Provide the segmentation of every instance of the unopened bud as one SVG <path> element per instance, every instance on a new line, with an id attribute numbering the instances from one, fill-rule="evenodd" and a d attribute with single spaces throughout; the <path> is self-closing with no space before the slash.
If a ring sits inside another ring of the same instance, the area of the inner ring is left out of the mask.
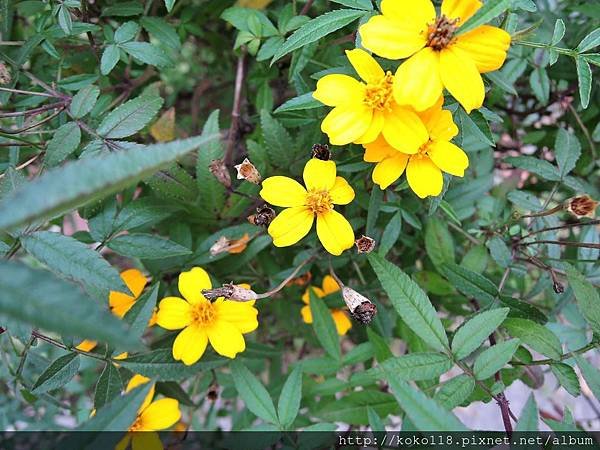
<path id="1" fill-rule="evenodd" d="M 553 284 L 553 289 L 555 293 L 560 294 L 564 293 L 564 289 L 565 291 L 563 284 L 557 281 L 554 281 Z"/>
<path id="2" fill-rule="evenodd" d="M 363 235 L 355 241 L 355 244 L 359 253 L 369 253 L 373 251 L 375 247 L 376 243 L 376 242 L 373 238 Z"/>
<path id="3" fill-rule="evenodd" d="M 256 184 L 260 184 L 262 178 L 259 172 L 256 168 L 250 161 L 247 157 L 241 164 L 233 166 L 237 169 L 237 179 L 242 179 L 250 182 Z"/>
<path id="4" fill-rule="evenodd" d="M 572 198 L 566 201 L 565 206 L 566 210 L 578 218 L 585 217 L 593 218 L 595 215 L 595 211 L 599 203 L 587 195 L 583 195 Z"/>
<path id="5" fill-rule="evenodd" d="M 225 284 L 221 287 L 213 289 L 202 290 L 202 294 L 208 299 L 212 301 L 222 297 L 230 300 L 242 302 L 257 300 L 259 296 L 253 290 L 237 285 L 231 284 Z"/>
<path id="6" fill-rule="evenodd" d="M 331 158 L 331 151 L 329 150 L 329 146 L 326 144 L 314 144 L 312 147 L 312 158 L 313 158 L 325 161 L 329 161 Z"/>
<path id="7" fill-rule="evenodd" d="M 231 187 L 231 178 L 228 170 L 223 160 L 217 159 L 212 161 L 209 165 L 209 170 L 217 179 L 221 184 L 228 188 Z"/>
<path id="8" fill-rule="evenodd" d="M 247 218 L 249 222 L 257 226 L 265 227 L 265 228 L 269 226 L 272 221 L 276 216 L 275 210 L 266 205 L 261 205 L 256 210 L 256 214 L 251 215 Z"/>
<path id="9" fill-rule="evenodd" d="M 375 304 L 371 302 L 368 298 L 364 296 L 352 289 L 346 286 L 342 287 L 342 296 L 353 318 L 359 322 L 366 325 L 370 323 L 377 312 L 377 308 Z"/>

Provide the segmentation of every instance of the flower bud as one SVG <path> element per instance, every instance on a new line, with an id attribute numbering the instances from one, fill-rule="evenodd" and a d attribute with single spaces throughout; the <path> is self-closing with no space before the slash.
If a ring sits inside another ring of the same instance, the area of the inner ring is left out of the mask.
<path id="1" fill-rule="evenodd" d="M 346 286 L 342 286 L 342 296 L 353 318 L 359 322 L 366 325 L 370 323 L 377 312 L 377 306 L 367 298 L 354 290 Z"/>
<path id="2" fill-rule="evenodd" d="M 237 179 L 242 179 L 250 182 L 256 184 L 260 184 L 262 179 L 260 174 L 254 165 L 250 161 L 247 157 L 242 163 L 234 166 L 237 171 Z"/>
<path id="3" fill-rule="evenodd" d="M 228 188 L 231 187 L 231 180 L 229 172 L 223 160 L 217 159 L 212 161 L 209 165 L 209 170 L 217 179 L 221 184 Z"/>
<path id="4" fill-rule="evenodd" d="M 368 253 L 372 252 L 375 247 L 376 243 L 374 239 L 364 235 L 363 235 L 355 241 L 355 244 L 359 253 Z"/>
<path id="5" fill-rule="evenodd" d="M 595 215 L 595 211 L 599 203 L 587 195 L 583 195 L 572 198 L 566 201 L 565 206 L 566 210 L 573 215 L 578 218 L 585 217 L 593 218 Z"/>
<path id="6" fill-rule="evenodd" d="M 331 151 L 329 150 L 329 146 L 326 144 L 314 144 L 312 147 L 312 158 L 321 159 L 319 160 L 328 161 L 331 159 Z"/>
<path id="7" fill-rule="evenodd" d="M 256 214 L 251 215 L 247 218 L 249 222 L 257 226 L 268 227 L 272 221 L 276 216 L 275 210 L 266 205 L 261 205 L 256 210 Z"/>

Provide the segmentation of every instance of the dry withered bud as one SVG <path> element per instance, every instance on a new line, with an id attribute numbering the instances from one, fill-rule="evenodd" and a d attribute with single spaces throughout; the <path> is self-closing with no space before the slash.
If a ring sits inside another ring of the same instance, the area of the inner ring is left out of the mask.
<path id="1" fill-rule="evenodd" d="M 237 179 L 242 179 L 250 182 L 256 184 L 260 184 L 262 179 L 260 173 L 248 158 L 245 158 L 242 163 L 234 166 L 237 171 Z"/>
<path id="2" fill-rule="evenodd" d="M 377 306 L 367 298 L 354 290 L 346 286 L 342 286 L 342 296 L 353 318 L 359 322 L 366 325 L 370 323 L 377 312 Z"/>
<path id="3" fill-rule="evenodd" d="M 206 394 L 207 399 L 212 402 L 216 401 L 218 398 L 219 392 L 219 388 L 218 384 L 214 383 L 209 387 L 209 388 Z"/>
<path id="4" fill-rule="evenodd" d="M 593 218 L 595 215 L 595 211 L 599 203 L 587 195 L 582 195 L 570 199 L 565 202 L 565 207 L 568 212 L 572 214 L 578 218 L 585 217 Z"/>
<path id="5" fill-rule="evenodd" d="M 553 284 L 553 289 L 555 293 L 560 294 L 564 293 L 564 285 L 561 283 L 557 281 L 554 281 Z"/>
<path id="6" fill-rule="evenodd" d="M 203 290 L 202 293 L 206 298 L 212 301 L 220 297 L 235 301 L 243 302 L 257 300 L 258 298 L 257 294 L 253 290 L 240 286 L 229 283 L 218 288 Z"/>
<path id="7" fill-rule="evenodd" d="M 249 222 L 257 226 L 268 227 L 276 215 L 275 211 L 271 208 L 265 204 L 256 208 L 256 214 L 251 215 L 247 218 Z"/>
<path id="8" fill-rule="evenodd" d="M 359 253 L 368 253 L 372 252 L 375 247 L 376 243 L 374 239 L 364 235 L 363 235 L 355 241 L 355 244 Z"/>
<path id="9" fill-rule="evenodd" d="M 231 187 L 231 178 L 228 170 L 223 160 L 217 159 L 212 161 L 209 165 L 209 169 L 211 173 L 215 176 L 220 183 L 228 188 Z"/>
<path id="10" fill-rule="evenodd" d="M 331 151 L 329 150 L 329 146 L 326 144 L 314 144 L 312 147 L 312 158 L 321 159 L 319 160 L 327 161 L 331 159 Z"/>
<path id="11" fill-rule="evenodd" d="M 215 256 L 226 251 L 230 244 L 230 240 L 226 237 L 222 236 L 210 247 L 209 251 L 212 256 Z"/>
<path id="12" fill-rule="evenodd" d="M 2 62 L 0 62 L 0 84 L 8 84 L 10 83 L 12 79 L 10 71 L 8 67 Z"/>

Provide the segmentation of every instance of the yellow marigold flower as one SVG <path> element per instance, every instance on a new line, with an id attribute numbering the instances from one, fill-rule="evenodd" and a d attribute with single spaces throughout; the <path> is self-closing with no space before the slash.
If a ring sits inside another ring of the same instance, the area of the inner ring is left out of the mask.
<path id="1" fill-rule="evenodd" d="M 355 49 L 346 52 L 349 61 L 364 82 L 360 82 L 347 75 L 341 74 L 330 74 L 319 79 L 313 97 L 326 105 L 335 107 L 322 122 L 321 128 L 328 136 L 331 143 L 335 145 L 344 145 L 352 142 L 362 144 L 373 142 L 381 132 L 390 143 L 409 152 L 414 152 L 427 140 L 426 131 L 412 110 L 398 105 L 393 99 L 392 90 L 394 78 L 391 72 L 385 73 L 376 60 L 364 50 Z"/>
<path id="2" fill-rule="evenodd" d="M 511 39 L 510 35 L 501 29 L 486 24 L 455 37 L 458 27 L 466 22 L 483 4 L 478 0 L 443 0 L 440 15 L 436 17 L 436 12 L 431 0 L 413 0 L 409 1 L 383 0 L 381 4 L 382 15 L 373 17 L 359 29 L 363 46 L 381 57 L 392 59 L 408 58 L 396 71 L 393 88 L 394 99 L 401 105 L 412 105 L 418 110 L 424 110 L 433 105 L 445 87 L 468 112 L 482 106 L 485 94 L 483 81 L 480 74 L 497 70 L 503 65 Z"/>
<path id="3" fill-rule="evenodd" d="M 421 198 L 440 195 L 443 187 L 443 180 L 442 171 L 461 178 L 469 164 L 468 157 L 464 151 L 449 141 L 458 133 L 458 129 L 454 123 L 450 111 L 442 110 L 441 98 L 435 106 L 419 114 L 428 130 L 429 140 L 414 154 L 407 154 L 399 151 L 388 143 L 383 137 L 379 137 L 375 142 L 364 146 L 366 150 L 364 157 L 364 161 L 377 163 L 372 176 L 373 180 L 382 190 L 386 188 L 400 177 L 405 169 L 408 183 L 412 190 Z"/>
<path id="4" fill-rule="evenodd" d="M 180 360 L 187 365 L 191 365 L 198 361 L 204 353 L 209 341 L 211 345 L 218 354 L 232 359 L 239 353 L 245 351 L 245 341 L 243 335 L 254 331 L 258 326 L 257 316 L 258 312 L 254 305 L 254 301 L 246 302 L 237 302 L 219 298 L 215 302 L 211 302 L 202 295 L 202 290 L 213 288 L 207 271 L 199 267 L 195 267 L 189 271 L 181 273 L 178 282 L 179 291 L 184 298 L 168 297 L 161 300 L 157 316 L 157 325 L 169 330 L 176 330 L 183 329 L 176 338 L 173 345 L 172 353 L 174 360 Z"/>
<path id="5" fill-rule="evenodd" d="M 321 288 L 313 286 L 309 286 L 304 293 L 302 297 L 302 300 L 306 305 L 301 308 L 301 314 L 304 322 L 308 324 L 312 324 L 312 313 L 310 307 L 310 296 L 309 289 L 312 289 L 315 294 L 320 298 L 321 298 L 341 290 L 337 282 L 330 275 L 326 275 L 323 280 Z M 331 314 L 337 329 L 338 335 L 345 335 L 352 326 L 352 324 L 346 312 L 340 309 L 331 309 Z"/>
<path id="6" fill-rule="evenodd" d="M 303 174 L 306 189 L 298 182 L 290 178 L 282 176 L 275 176 L 265 179 L 262 184 L 261 197 L 270 204 L 286 208 L 272 221 L 268 229 L 268 233 L 273 239 L 274 246 L 285 247 L 296 243 L 309 233 L 315 217 L 317 234 L 325 249 L 333 255 L 339 255 L 354 244 L 354 232 L 349 222 L 338 212 L 334 210 L 334 204 L 343 205 L 350 203 L 354 198 L 354 191 L 344 178 L 336 176 L 336 164 L 332 161 L 325 161 L 317 159 L 311 159 L 306 163 Z"/>
<path id="7" fill-rule="evenodd" d="M 138 410 L 137 416 L 134 422 L 130 427 L 127 434 L 116 446 L 114 450 L 125 450 L 131 441 L 133 450 L 143 449 L 148 450 L 162 450 L 163 446 L 157 431 L 169 428 L 175 424 L 180 420 L 181 414 L 178 401 L 171 398 L 165 398 L 158 400 L 152 401 L 155 393 L 155 387 L 154 384 Z M 136 374 L 131 379 L 126 388 L 126 393 L 137 387 L 150 381 L 150 379 Z"/>

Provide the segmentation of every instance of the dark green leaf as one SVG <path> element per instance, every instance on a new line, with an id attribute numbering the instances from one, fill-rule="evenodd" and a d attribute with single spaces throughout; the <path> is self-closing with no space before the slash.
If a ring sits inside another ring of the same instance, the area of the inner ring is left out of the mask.
<path id="1" fill-rule="evenodd" d="M 536 351 L 550 358 L 558 360 L 562 354 L 562 348 L 560 342 L 554 333 L 547 328 L 537 323 L 530 320 L 517 318 L 509 318 L 504 321 L 503 326 L 508 332 L 512 336 L 520 339 L 523 344 L 527 345 Z"/>
<path id="2" fill-rule="evenodd" d="M 311 109 L 325 106 L 323 104 L 313 98 L 312 92 L 310 92 L 288 100 L 276 109 L 273 113 L 278 113 L 301 110 Z"/>
<path id="3" fill-rule="evenodd" d="M 66 384 L 76 375 L 79 369 L 80 361 L 80 356 L 76 353 L 70 353 L 57 359 L 42 373 L 33 386 L 32 393 L 36 394 L 40 394 L 63 387 Z"/>
<path id="4" fill-rule="evenodd" d="M 270 423 L 276 424 L 279 422 L 273 402 L 268 392 L 259 380 L 238 360 L 234 360 L 230 366 L 231 372 L 236 389 L 248 409 L 257 416 Z"/>
<path id="5" fill-rule="evenodd" d="M 323 420 L 328 421 L 341 422 L 358 425 L 367 425 L 369 422 L 367 409 L 371 408 L 380 416 L 385 417 L 398 412 L 398 406 L 393 397 L 389 394 L 373 390 L 364 390 L 357 392 L 353 392 L 345 396 L 338 399 L 326 400 L 320 402 L 314 407 L 313 415 Z"/>
<path id="6" fill-rule="evenodd" d="M 581 391 L 579 380 L 577 375 L 572 367 L 566 364 L 562 363 L 555 363 L 550 365 L 553 374 L 555 375 L 561 386 L 563 386 L 572 396 L 576 397 L 580 395 Z"/>
<path id="7" fill-rule="evenodd" d="M 81 132 L 79 126 L 74 122 L 68 122 L 57 129 L 47 146 L 45 161 L 48 166 L 52 167 L 60 163 L 76 150 L 79 145 L 81 138 Z"/>
<path id="8" fill-rule="evenodd" d="M 435 394 L 434 399 L 443 407 L 450 410 L 458 406 L 468 399 L 475 387 L 475 380 L 469 375 L 463 374 L 454 377 L 444 382 L 439 390 Z"/>
<path id="9" fill-rule="evenodd" d="M 518 156 L 516 157 L 511 157 L 505 158 L 506 162 L 518 168 L 531 172 L 549 181 L 560 181 L 560 175 L 556 167 L 547 161 L 529 156 Z"/>
<path id="10" fill-rule="evenodd" d="M 181 42 L 179 36 L 175 30 L 171 25 L 161 18 L 155 17 L 142 17 L 140 22 L 143 27 L 148 33 L 162 44 L 177 51 L 181 46 Z"/>
<path id="11" fill-rule="evenodd" d="M 124 388 L 122 380 L 119 372 L 112 363 L 108 362 L 105 366 L 100 376 L 96 385 L 94 397 L 94 408 L 98 410 L 118 396 Z"/>
<path id="12" fill-rule="evenodd" d="M 144 332 L 148 328 L 148 323 L 152 316 L 155 307 L 158 294 L 159 283 L 157 283 L 149 289 L 139 298 L 136 301 L 123 318 L 126 323 L 130 325 L 130 333 L 137 338 L 141 338 Z"/>
<path id="13" fill-rule="evenodd" d="M 533 393 L 531 393 L 525 405 L 521 411 L 517 425 L 515 431 L 520 432 L 533 432 L 538 431 L 538 426 L 539 420 L 537 407 Z"/>
<path id="14" fill-rule="evenodd" d="M 302 394 L 302 369 L 301 365 L 297 365 L 292 371 L 288 377 L 282 389 L 279 399 L 277 408 L 280 422 L 283 428 L 287 428 L 291 426 L 295 419 L 299 411 Z"/>
<path id="15" fill-rule="evenodd" d="M 81 118 L 88 114 L 94 107 L 100 94 L 100 90 L 98 86 L 90 85 L 83 88 L 75 95 L 74 95 L 70 105 L 70 111 L 73 117 L 77 119 Z"/>
<path id="16" fill-rule="evenodd" d="M 338 333 L 330 311 L 325 304 L 323 300 L 316 295 L 312 289 L 309 290 L 310 298 L 310 308 L 313 320 L 312 324 L 316 335 L 319 341 L 327 353 L 335 359 L 339 361 L 341 357 Z"/>
<path id="17" fill-rule="evenodd" d="M 498 0 L 496 1 L 488 1 L 484 3 L 482 7 L 477 10 L 477 12 L 460 27 L 457 34 L 462 34 L 488 22 L 498 16 L 511 7 L 512 0 Z"/>
<path id="18" fill-rule="evenodd" d="M 161 49 L 147 42 L 143 42 L 131 41 L 133 42 L 128 42 L 118 45 L 126 52 L 143 63 L 159 67 L 166 67 L 172 65 L 172 61 L 168 57 Z"/>
<path id="19" fill-rule="evenodd" d="M 428 256 L 436 267 L 437 268 L 446 263 L 454 263 L 455 256 L 454 251 L 454 242 L 446 224 L 434 217 L 431 217 L 426 225 L 425 234 L 425 246 Z"/>
<path id="20" fill-rule="evenodd" d="M 442 269 L 442 273 L 454 286 L 457 289 L 468 297 L 472 297 L 487 304 L 493 301 L 497 294 L 497 287 L 489 280 L 481 275 L 456 264 L 445 264 Z"/>
<path id="21" fill-rule="evenodd" d="M 511 252 L 506 244 L 503 239 L 498 236 L 494 236 L 486 242 L 486 246 L 489 250 L 492 257 L 500 267 L 505 268 L 509 266 L 512 260 Z"/>
<path id="22" fill-rule="evenodd" d="M 113 139 L 126 137 L 131 135 L 140 130 L 149 123 L 159 110 L 163 103 L 162 98 L 148 95 L 142 95 L 123 104 L 108 114 L 100 124 L 97 130 L 98 134 L 106 138 Z"/>
<path id="23" fill-rule="evenodd" d="M 181 245 L 157 235 L 141 233 L 133 233 L 118 236 L 112 239 L 108 242 L 107 246 L 116 252 L 124 256 L 143 259 L 158 259 L 176 256 L 191 254 L 191 250 Z"/>
<path id="24" fill-rule="evenodd" d="M 466 357 L 479 347 L 500 325 L 508 315 L 509 308 L 500 308 L 479 313 L 462 325 L 455 334 L 452 343 L 452 351 L 458 360 L 462 359 Z"/>
<path id="25" fill-rule="evenodd" d="M 511 360 L 520 343 L 519 339 L 512 339 L 507 341 L 499 343 L 488 348 L 480 354 L 475 361 L 474 366 L 474 372 L 476 379 L 481 380 L 488 378 L 503 368 L 505 364 Z"/>

